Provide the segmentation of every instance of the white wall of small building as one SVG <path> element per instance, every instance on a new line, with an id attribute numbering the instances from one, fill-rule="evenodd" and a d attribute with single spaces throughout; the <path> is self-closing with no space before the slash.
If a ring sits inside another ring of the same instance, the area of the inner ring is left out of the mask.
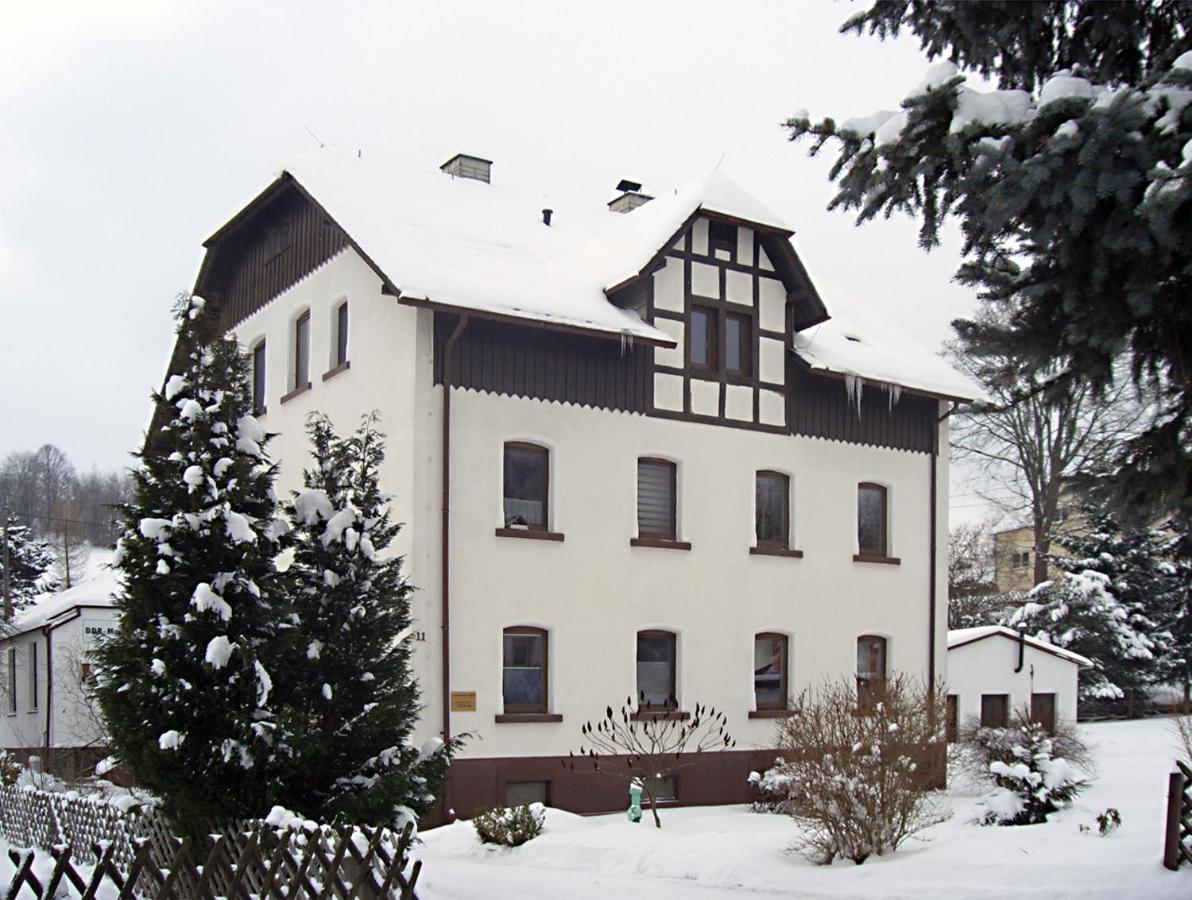
<path id="1" fill-rule="evenodd" d="M 969 719 L 980 718 L 982 694 L 1007 694 L 1010 698 L 1010 713 L 1029 707 L 1032 693 L 1055 693 L 1057 721 L 1076 722 L 1077 709 L 1078 665 L 1072 662 L 1026 644 L 1022 670 L 1017 673 L 1019 647 L 1017 640 L 1001 635 L 994 635 L 947 650 L 947 675 L 948 693 L 957 695 L 958 711 L 957 717 L 962 730 Z"/>
<path id="2" fill-rule="evenodd" d="M 46 737 L 47 703 L 50 717 L 50 745 L 55 748 L 95 746 L 103 743 L 103 731 L 95 708 L 88 699 L 84 687 L 83 664 L 89 662 L 98 632 L 114 626 L 116 615 L 107 609 L 86 609 L 80 615 L 54 628 L 48 638 L 41 628 L 0 641 L 0 669 L 3 673 L 2 702 L 0 709 L 0 748 L 44 748 Z M 16 649 L 16 711 L 12 711 L 10 695 L 10 649 Z M 36 703 L 32 697 L 31 672 L 34 644 L 36 648 Z M 52 654 L 53 678 L 47 676 Z"/>

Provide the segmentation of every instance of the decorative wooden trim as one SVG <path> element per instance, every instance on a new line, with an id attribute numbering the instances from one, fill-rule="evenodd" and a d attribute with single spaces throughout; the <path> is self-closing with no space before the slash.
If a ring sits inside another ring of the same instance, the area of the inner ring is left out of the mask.
<path id="1" fill-rule="evenodd" d="M 345 360 L 345 361 L 337 365 L 323 374 L 322 377 L 322 381 L 326 381 L 346 370 L 350 369 L 350 360 Z"/>
<path id="2" fill-rule="evenodd" d="M 665 309 L 656 309 L 653 314 L 655 319 L 664 319 L 682 322 L 685 322 L 685 316 L 681 313 Z"/>
<path id="3" fill-rule="evenodd" d="M 564 533 L 553 532 L 540 529 L 495 528 L 495 536 L 506 538 L 518 538 L 554 542 L 564 542 Z"/>
<path id="4" fill-rule="evenodd" d="M 759 709 L 757 710 L 750 710 L 748 713 L 748 719 L 784 719 L 799 716 L 801 711 L 793 709 Z"/>
<path id="5" fill-rule="evenodd" d="M 901 560 L 900 558 L 869 554 L 854 554 L 853 559 L 854 562 L 870 563 L 890 565 L 901 565 Z"/>
<path id="6" fill-rule="evenodd" d="M 656 409 L 650 412 L 651 417 L 669 419 L 694 423 L 717 425 L 783 435 L 790 434 L 790 430 L 784 425 L 773 425 L 761 424 L 744 420 L 727 419 L 716 416 L 708 416 L 671 410 Z M 685 379 L 685 386 L 689 385 L 689 379 Z"/>
<path id="7" fill-rule="evenodd" d="M 692 549 L 691 542 L 663 539 L 665 538 L 647 537 L 635 537 L 630 539 L 630 545 L 636 547 L 644 547 L 664 549 L 684 550 L 688 551 Z"/>
<path id="8" fill-rule="evenodd" d="M 691 715 L 690 711 L 672 710 L 659 710 L 655 711 L 637 711 L 630 714 L 630 719 L 634 721 L 678 721 L 690 719 Z"/>
<path id="9" fill-rule="evenodd" d="M 785 346 L 786 336 L 781 332 L 775 331 L 767 329 L 763 329 L 759 327 L 758 332 L 759 336 L 765 338 L 776 340 L 784 343 Z"/>
<path id="10" fill-rule="evenodd" d="M 494 722 L 502 724 L 559 723 L 563 721 L 563 716 L 559 714 L 539 713 L 526 713 L 522 714 L 498 714 L 494 716 Z"/>
<path id="11" fill-rule="evenodd" d="M 283 404 L 296 397 L 310 390 L 312 384 L 308 381 L 303 385 L 298 386 L 293 390 L 281 397 L 279 402 Z"/>
<path id="12" fill-rule="evenodd" d="M 750 555 L 795 558 L 803 558 L 804 554 L 801 550 L 790 548 L 786 549 L 778 547 L 769 547 L 763 545 L 759 546 L 754 546 L 749 548 Z"/>

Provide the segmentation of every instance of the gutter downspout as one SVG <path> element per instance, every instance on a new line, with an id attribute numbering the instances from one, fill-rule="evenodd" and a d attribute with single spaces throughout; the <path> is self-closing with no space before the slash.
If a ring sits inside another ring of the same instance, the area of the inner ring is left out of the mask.
<path id="1" fill-rule="evenodd" d="M 454 345 L 468 324 L 469 318 L 467 314 L 462 314 L 443 347 L 442 368 L 442 444 L 441 449 L 442 463 L 441 528 L 441 629 L 442 735 L 445 745 L 451 741 L 450 695 L 450 555 L 450 462 L 452 366 Z M 453 818 L 450 799 L 450 776 L 444 783 L 443 809 L 449 820 Z"/>
<path id="2" fill-rule="evenodd" d="M 1020 629 L 1018 633 L 1018 662 L 1016 668 L 1013 670 L 1015 674 L 1019 673 L 1023 670 L 1024 664 L 1025 632 Z"/>
<path id="3" fill-rule="evenodd" d="M 927 689 L 929 701 L 934 699 L 936 683 L 936 634 L 937 548 L 937 481 L 938 477 L 937 468 L 939 452 L 939 426 L 954 412 L 955 404 L 946 412 L 937 418 L 933 432 L 929 460 L 930 467 L 929 488 L 930 509 L 929 514 L 929 582 L 928 668 Z"/>

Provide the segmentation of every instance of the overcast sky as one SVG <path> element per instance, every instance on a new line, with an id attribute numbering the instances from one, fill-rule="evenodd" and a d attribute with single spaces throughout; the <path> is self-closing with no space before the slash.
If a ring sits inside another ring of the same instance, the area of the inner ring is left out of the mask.
<path id="1" fill-rule="evenodd" d="M 854 226 L 851 213 L 829 213 L 828 157 L 808 159 L 805 146 L 789 144 L 779 123 L 799 109 L 840 118 L 894 107 L 928 65 L 913 40 L 886 42 L 836 34 L 857 4 L 829 0 L 637 2 L 235 3 L 106 2 L 7 4 L 0 33 L 0 454 L 56 442 L 81 469 L 124 465 L 149 420 L 148 393 L 162 378 L 172 341 L 171 301 L 194 283 L 203 240 L 272 178 L 288 158 L 325 143 L 432 170 L 458 150 L 494 159 L 493 181 L 605 203 L 622 176 L 659 186 L 677 184 L 717 164 L 794 226 L 798 249 L 813 273 L 907 323 L 932 350 L 950 335 L 949 320 L 972 310 L 972 295 L 950 281 L 959 259 L 956 236 L 930 255 L 917 249 L 915 224 L 905 219 Z M 973 497 L 957 496 L 954 511 L 965 517 Z"/>

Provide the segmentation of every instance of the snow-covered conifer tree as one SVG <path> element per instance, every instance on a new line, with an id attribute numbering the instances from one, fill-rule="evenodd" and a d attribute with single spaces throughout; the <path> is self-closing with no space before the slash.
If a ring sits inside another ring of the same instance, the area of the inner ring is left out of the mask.
<path id="1" fill-rule="evenodd" d="M 1153 641 L 1140 627 L 1144 620 L 1132 614 L 1112 593 L 1110 578 L 1100 572 L 1085 570 L 1078 572 L 1063 572 L 1056 580 L 1042 582 L 1030 591 L 1027 602 L 1010 613 L 1004 623 L 1038 639 L 1086 656 L 1093 662 L 1093 669 L 1080 672 L 1080 697 L 1092 699 L 1119 699 L 1131 684 L 1132 670 L 1149 664 L 1153 658 Z"/>
<path id="2" fill-rule="evenodd" d="M 33 597 L 42 592 L 55 589 L 56 584 L 48 574 L 55 560 L 46 542 L 36 539 L 27 525 L 18 524 L 16 517 L 10 517 L 7 531 L 10 598 L 14 613 L 18 613 L 27 606 Z M 4 552 L 0 547 L 0 578 L 3 578 Z"/>
<path id="3" fill-rule="evenodd" d="M 305 647 L 279 683 L 300 727 L 296 743 L 297 775 L 289 781 L 281 803 L 314 817 L 343 819 L 359 823 L 394 824 L 410 811 L 421 814 L 432 806 L 453 750 L 435 739 L 420 750 L 409 742 L 419 711 L 419 688 L 410 671 L 411 587 L 402 573 L 402 557 L 384 555 L 399 530 L 386 509 L 389 497 L 380 490 L 378 471 L 385 453 L 376 413 L 365 417 L 352 437 L 339 437 L 325 415 L 312 416 L 308 424 L 314 458 L 312 467 L 304 473 L 304 488 L 287 508 L 293 522 L 294 558 L 288 572 L 293 584 L 293 603 Z"/>
<path id="4" fill-rule="evenodd" d="M 116 754 L 142 786 L 160 795 L 179 828 L 199 835 L 208 823 L 229 817 L 264 814 L 275 797 L 283 768 L 289 764 L 289 742 L 277 710 L 270 664 L 293 631 L 290 616 L 277 602 L 274 559 L 287 526 L 278 518 L 273 483 L 275 468 L 265 455 L 267 436 L 251 414 L 246 361 L 235 341 L 212 335 L 217 327 L 198 296 L 180 303 L 178 337 L 185 368 L 172 374 L 156 401 L 175 410 L 171 421 L 153 436 L 133 472 L 134 498 L 123 510 L 124 530 L 118 542 L 115 562 L 124 583 L 116 602 L 121 617 L 119 631 L 99 650 L 98 695 Z"/>

